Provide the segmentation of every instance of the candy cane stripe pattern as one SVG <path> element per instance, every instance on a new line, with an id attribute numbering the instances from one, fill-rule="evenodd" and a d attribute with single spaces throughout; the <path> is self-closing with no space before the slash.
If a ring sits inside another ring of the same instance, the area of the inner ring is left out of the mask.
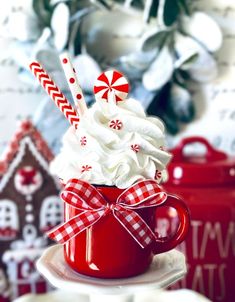
<path id="1" fill-rule="evenodd" d="M 162 175 L 162 172 L 158 170 L 156 170 L 155 175 L 154 179 L 155 178 L 157 180 L 161 179 Z"/>
<path id="2" fill-rule="evenodd" d="M 109 127 L 116 130 L 121 130 L 123 126 L 123 123 L 119 120 L 111 120 L 109 124 Z"/>
<path id="3" fill-rule="evenodd" d="M 84 137 L 81 137 L 80 142 L 81 146 L 86 146 L 87 142 L 87 140 L 86 136 L 82 136 Z"/>
<path id="4" fill-rule="evenodd" d="M 91 166 L 87 165 L 83 165 L 81 171 L 83 173 L 91 170 L 93 168 Z"/>
<path id="5" fill-rule="evenodd" d="M 137 153 L 140 151 L 140 146 L 137 144 L 132 144 L 131 146 L 131 150 Z"/>
<path id="6" fill-rule="evenodd" d="M 76 130 L 77 128 L 80 120 L 75 110 L 71 105 L 63 94 L 53 81 L 38 62 L 33 62 L 29 65 L 31 70 L 42 86 L 58 107 L 68 120 L 72 126 L 74 126 Z"/>
<path id="7" fill-rule="evenodd" d="M 115 70 L 110 70 L 101 74 L 97 79 L 95 83 L 94 90 L 96 100 L 102 100 L 108 102 L 111 92 L 114 92 L 116 102 L 122 101 L 126 99 L 128 94 L 129 89 L 129 85 L 127 79 L 119 72 Z"/>

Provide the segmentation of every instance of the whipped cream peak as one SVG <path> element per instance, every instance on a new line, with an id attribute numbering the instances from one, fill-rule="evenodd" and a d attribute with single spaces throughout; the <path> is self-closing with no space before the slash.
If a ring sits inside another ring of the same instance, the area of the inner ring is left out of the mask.
<path id="1" fill-rule="evenodd" d="M 62 148 L 60 154 L 55 158 L 51 164 L 51 172 L 59 177 L 66 183 L 69 179 L 74 178 L 85 180 L 92 184 L 115 186 L 122 188 L 127 188 L 137 181 L 145 179 L 154 179 L 159 183 L 167 177 L 166 166 L 171 158 L 171 156 L 168 152 L 164 151 L 165 139 L 163 123 L 157 117 L 148 117 L 139 102 L 131 98 L 116 103 L 114 98 L 111 93 L 108 102 L 99 100 L 90 108 L 85 112 L 80 121 L 79 127 L 76 131 L 72 127 L 64 134 Z"/>

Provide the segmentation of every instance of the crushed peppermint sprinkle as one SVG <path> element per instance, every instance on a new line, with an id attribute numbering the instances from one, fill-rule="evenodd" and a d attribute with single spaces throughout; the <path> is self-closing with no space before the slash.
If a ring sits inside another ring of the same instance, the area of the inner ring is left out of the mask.
<path id="1" fill-rule="evenodd" d="M 140 151 L 140 146 L 137 144 L 132 144 L 131 147 L 132 150 L 137 153 Z"/>
<path id="2" fill-rule="evenodd" d="M 93 168 L 91 166 L 87 165 L 83 165 L 82 168 L 81 172 L 83 173 L 84 172 L 89 171 Z"/>
<path id="3" fill-rule="evenodd" d="M 162 172 L 158 170 L 156 170 L 155 177 L 154 177 L 157 181 L 157 179 L 161 179 L 162 175 Z"/>
<path id="4" fill-rule="evenodd" d="M 81 137 L 80 142 L 81 146 L 86 146 L 87 142 L 87 140 L 86 136 L 82 136 L 84 137 Z"/>
<path id="5" fill-rule="evenodd" d="M 119 120 L 111 120 L 109 124 L 109 127 L 115 129 L 116 130 L 120 130 L 123 126 L 122 122 Z"/>

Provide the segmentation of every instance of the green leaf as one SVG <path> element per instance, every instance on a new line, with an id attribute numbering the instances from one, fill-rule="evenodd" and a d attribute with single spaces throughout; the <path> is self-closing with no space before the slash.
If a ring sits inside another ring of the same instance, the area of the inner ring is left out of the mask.
<path id="1" fill-rule="evenodd" d="M 48 26 L 50 25 L 50 21 L 53 9 L 50 5 L 50 0 L 33 0 L 33 8 L 36 14 L 39 18 L 39 20 L 44 24 L 42 25 Z"/>
<path id="2" fill-rule="evenodd" d="M 154 0 L 152 6 L 151 4 L 150 12 L 150 16 L 152 17 L 156 17 L 157 15 L 158 10 L 159 6 L 159 0 Z"/>
<path id="3" fill-rule="evenodd" d="M 179 85 L 181 81 L 182 84 L 183 82 L 184 83 L 189 80 L 190 80 L 190 76 L 188 72 L 184 70 L 180 69 L 178 69 L 176 75 L 177 75 L 178 83 Z M 180 85 L 182 86 L 184 84 Z"/>
<path id="4" fill-rule="evenodd" d="M 187 15 L 190 15 L 190 11 L 189 7 L 187 3 L 187 0 L 178 0 L 178 4 L 180 8 L 181 11 Z"/>
<path id="5" fill-rule="evenodd" d="M 161 90 L 157 92 L 152 102 L 147 109 L 147 113 L 151 115 L 159 116 L 164 122 L 167 129 L 167 132 L 173 135 L 177 134 L 180 129 L 179 130 L 179 125 L 177 120 L 176 120 L 175 116 L 172 112 L 169 101 L 170 99 L 170 95 L 172 83 L 168 82 Z"/>
<path id="6" fill-rule="evenodd" d="M 169 31 L 160 31 L 156 32 L 152 35 L 147 38 L 143 43 L 141 49 L 146 52 L 157 48 L 160 50 L 164 45 L 169 34 Z"/>
<path id="7" fill-rule="evenodd" d="M 180 9 L 177 0 L 164 0 L 163 13 L 163 21 L 166 26 L 170 26 L 174 24 L 177 20 L 180 13 Z"/>
<path id="8" fill-rule="evenodd" d="M 190 68 L 191 65 L 196 62 L 199 56 L 199 54 L 197 53 L 195 54 L 194 54 L 182 63 L 181 68 L 183 68 L 185 71 L 185 69 Z"/>
<path id="9" fill-rule="evenodd" d="M 168 101 L 169 103 L 168 102 L 169 107 L 168 108 L 172 115 L 173 116 L 175 116 L 175 119 L 180 121 L 182 123 L 187 123 L 191 121 L 194 117 L 195 112 L 194 107 L 194 105 L 192 101 L 192 97 L 190 93 L 187 88 L 182 87 L 182 86 L 175 83 L 172 84 L 171 90 L 170 97 Z"/>
<path id="10" fill-rule="evenodd" d="M 165 112 L 160 116 L 164 123 L 166 127 L 168 133 L 172 135 L 176 135 L 180 130 L 180 127 L 178 122 L 175 117 L 176 116 L 172 116 L 171 112 L 169 112 L 168 110 Z"/>
<path id="11" fill-rule="evenodd" d="M 50 1 L 51 2 L 50 0 L 44 0 L 42 1 L 44 4 L 44 6 L 47 11 L 50 11 L 51 7 Z"/>
<path id="12" fill-rule="evenodd" d="M 111 3 L 108 2 L 110 1 L 100 0 L 95 0 L 91 1 L 91 0 L 90 1 L 92 4 L 97 6 L 98 8 L 103 9 L 110 10 L 111 8 Z"/>
<path id="13" fill-rule="evenodd" d="M 184 88 L 186 87 L 186 81 L 184 77 L 182 76 L 181 75 L 181 71 L 179 70 L 175 70 L 172 78 L 172 81 L 178 85 Z"/>

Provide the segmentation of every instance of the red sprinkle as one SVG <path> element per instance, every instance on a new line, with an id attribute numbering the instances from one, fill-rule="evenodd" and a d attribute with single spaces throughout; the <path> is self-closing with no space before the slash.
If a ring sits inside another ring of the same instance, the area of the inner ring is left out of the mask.
<path id="1" fill-rule="evenodd" d="M 88 165 L 84 165 L 83 167 L 82 165 L 82 170 L 81 171 L 82 173 L 88 171 L 89 171 L 93 168 L 92 167 Z"/>
<path id="2" fill-rule="evenodd" d="M 71 84 L 75 83 L 75 79 L 74 78 L 70 78 L 69 80 Z"/>
<path id="3" fill-rule="evenodd" d="M 64 65 L 65 64 L 69 61 L 65 58 L 63 60 Z"/>
<path id="4" fill-rule="evenodd" d="M 76 97 L 79 101 L 82 97 L 82 95 L 78 93 L 76 96 Z"/>
<path id="5" fill-rule="evenodd" d="M 140 151 L 140 146 L 138 144 L 135 144 L 131 145 L 132 152 L 133 151 L 137 153 Z"/>

